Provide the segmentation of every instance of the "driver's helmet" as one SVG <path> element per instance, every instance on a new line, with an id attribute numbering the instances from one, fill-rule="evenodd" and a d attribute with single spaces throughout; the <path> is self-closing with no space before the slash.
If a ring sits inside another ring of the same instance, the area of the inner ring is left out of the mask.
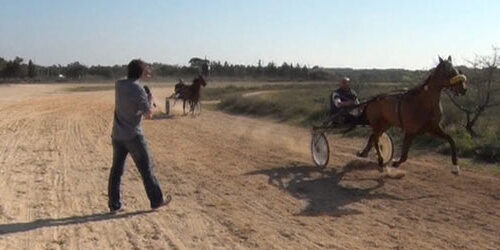
<path id="1" fill-rule="evenodd" d="M 349 77 L 343 77 L 341 81 L 341 83 L 347 83 L 347 84 L 351 82 L 349 81 L 351 81 Z"/>

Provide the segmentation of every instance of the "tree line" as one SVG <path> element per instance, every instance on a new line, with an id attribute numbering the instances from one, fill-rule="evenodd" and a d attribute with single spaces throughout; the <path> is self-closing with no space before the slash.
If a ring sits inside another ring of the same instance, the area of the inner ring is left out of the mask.
<path id="1" fill-rule="evenodd" d="M 399 69 L 361 69 L 339 68 L 321 68 L 317 66 L 311 67 L 297 63 L 290 63 L 284 62 L 279 65 L 273 62 L 263 64 L 260 59 L 256 65 L 233 64 L 226 62 L 212 61 L 195 57 L 190 59 L 187 66 L 156 63 L 151 63 L 153 78 L 170 78 L 192 76 L 198 74 L 202 64 L 208 64 L 211 77 L 226 77 L 244 79 L 291 80 L 297 80 L 326 81 L 340 79 L 345 76 L 349 76 L 354 80 L 360 82 L 414 82 L 420 80 L 423 72 Z M 126 65 L 119 65 L 107 66 L 97 65 L 87 66 L 77 61 L 64 65 L 41 66 L 30 60 L 26 61 L 19 57 L 9 60 L 0 57 L 0 81 L 17 80 L 33 81 L 68 80 L 111 80 L 126 76 Z"/>

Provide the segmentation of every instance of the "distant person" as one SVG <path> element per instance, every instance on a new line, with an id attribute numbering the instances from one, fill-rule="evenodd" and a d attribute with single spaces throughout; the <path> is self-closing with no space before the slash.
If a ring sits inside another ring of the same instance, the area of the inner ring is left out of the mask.
<path id="1" fill-rule="evenodd" d="M 348 77 L 344 77 L 339 84 L 339 88 L 332 92 L 330 100 L 330 115 L 334 115 L 341 111 L 347 107 L 353 106 L 359 103 L 358 97 L 356 92 L 350 87 L 350 80 Z M 345 114 L 342 114 L 333 121 L 337 123 L 349 124 L 353 124 L 358 121 L 358 117 L 352 114 L 354 112 L 345 112 Z"/>
<path id="2" fill-rule="evenodd" d="M 134 59 L 128 65 L 128 70 L 127 79 L 118 80 L 115 85 L 115 105 L 114 118 L 112 132 L 113 160 L 109 178 L 108 195 L 109 200 L 108 207 L 113 214 L 122 209 L 120 189 L 121 178 L 123 174 L 126 158 L 129 152 L 141 175 L 146 192 L 149 199 L 151 208 L 156 209 L 169 203 L 171 198 L 168 194 L 164 198 L 160 187 L 158 181 L 153 172 L 153 168 L 146 140 L 144 136 L 141 124 L 143 116 L 148 119 L 152 118 L 154 100 L 151 93 L 147 94 L 144 88 L 139 84 L 139 80 L 146 75 L 145 71 L 147 66 L 142 60 Z"/>

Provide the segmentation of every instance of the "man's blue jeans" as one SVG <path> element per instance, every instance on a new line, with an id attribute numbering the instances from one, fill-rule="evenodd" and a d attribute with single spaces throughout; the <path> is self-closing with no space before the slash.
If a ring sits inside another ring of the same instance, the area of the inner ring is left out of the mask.
<path id="1" fill-rule="evenodd" d="M 109 201 L 108 205 L 111 210 L 116 210 L 121 208 L 120 189 L 121 178 L 124 172 L 125 162 L 128 153 L 130 153 L 133 160 L 141 175 L 151 207 L 155 207 L 159 205 L 163 202 L 163 197 L 161 189 L 153 172 L 152 163 L 146 143 L 145 139 L 141 134 L 136 137 L 127 141 L 112 140 L 113 150 L 113 161 L 109 179 L 108 193 Z"/>

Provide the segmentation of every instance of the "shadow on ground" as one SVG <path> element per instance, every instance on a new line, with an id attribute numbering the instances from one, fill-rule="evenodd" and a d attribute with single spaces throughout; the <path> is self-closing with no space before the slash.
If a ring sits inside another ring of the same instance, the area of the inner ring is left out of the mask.
<path id="1" fill-rule="evenodd" d="M 269 177 L 268 183 L 285 191 L 294 197 L 306 201 L 306 207 L 296 215 L 307 216 L 318 216 L 322 215 L 335 216 L 340 216 L 361 214 L 362 212 L 349 206 L 364 200 L 382 199 L 399 201 L 425 198 L 429 198 L 429 196 L 414 198 L 402 198 L 387 193 L 380 189 L 385 184 L 385 180 L 382 176 L 378 177 L 363 177 L 349 176 L 348 180 L 344 180 L 348 172 L 357 171 L 373 170 L 377 168 L 377 164 L 358 160 L 353 160 L 339 170 L 333 168 L 321 169 L 314 166 L 305 164 L 291 163 L 281 167 L 261 170 L 246 173 L 246 175 L 265 175 Z"/>
<path id="2" fill-rule="evenodd" d="M 147 210 L 145 211 L 140 211 L 124 213 L 117 214 L 105 213 L 101 213 L 89 215 L 77 216 L 73 216 L 64 218 L 52 219 L 53 218 L 45 219 L 41 219 L 30 222 L 15 223 L 5 224 L 0 225 L 0 235 L 10 234 L 14 233 L 25 232 L 41 228 L 50 227 L 71 225 L 102 221 L 115 219 L 126 218 L 148 213 L 155 212 L 152 210 Z"/>
<path id="3" fill-rule="evenodd" d="M 152 120 L 158 120 L 169 119 L 173 119 L 174 117 L 175 116 L 171 114 L 161 113 L 157 113 L 153 114 Z"/>

